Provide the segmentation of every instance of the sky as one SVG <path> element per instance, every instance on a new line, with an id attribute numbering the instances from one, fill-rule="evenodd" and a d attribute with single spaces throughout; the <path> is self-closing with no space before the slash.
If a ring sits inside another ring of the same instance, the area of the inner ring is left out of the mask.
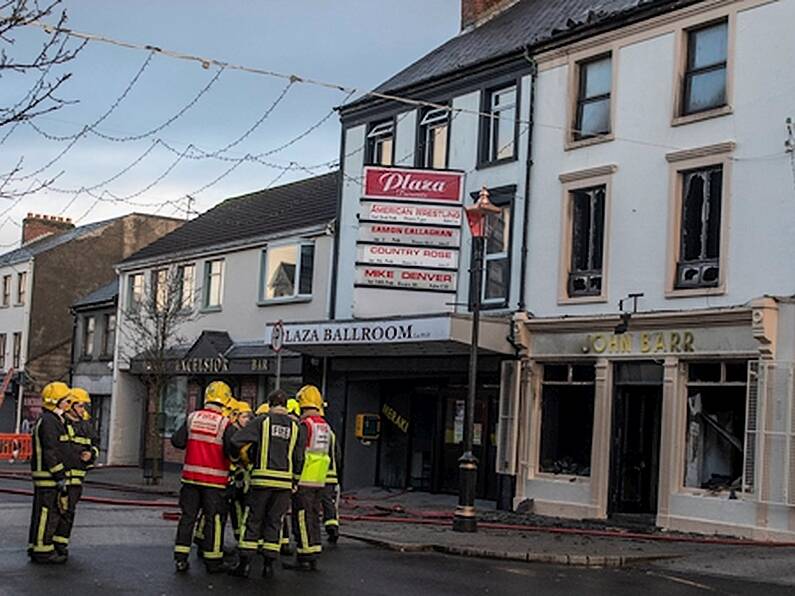
<path id="1" fill-rule="evenodd" d="M 59 95 L 73 103 L 35 120 L 39 133 L 27 124 L 16 127 L 0 145 L 0 178 L 22 160 L 22 169 L 5 188 L 18 192 L 52 180 L 48 188 L 15 200 L 0 199 L 0 253 L 19 245 L 21 221 L 28 212 L 70 217 L 79 225 L 137 211 L 186 218 L 187 194 L 194 198 L 192 208 L 201 213 L 223 199 L 328 171 L 339 154 L 340 127 L 337 115 L 330 111 L 346 99 L 343 92 L 300 84 L 289 85 L 281 79 L 217 68 L 91 41 L 67 67 L 72 74 Z M 228 0 L 224 2 L 205 0 L 63 0 L 70 29 L 251 67 L 317 79 L 359 89 L 371 89 L 459 32 L 460 0 Z M 13 105 L 26 93 L 33 79 L 11 73 L 0 78 L 0 105 Z M 46 38 L 42 30 L 29 28 L 17 34 L 11 55 L 27 59 Z M 239 161 L 245 155 L 260 155 L 256 163 Z M 112 140 L 84 131 L 87 124 Z M 282 147 L 315 126 L 310 133 L 286 147 Z M 78 138 L 52 140 L 41 135 Z M 10 129 L 1 127 L 0 140 Z"/>

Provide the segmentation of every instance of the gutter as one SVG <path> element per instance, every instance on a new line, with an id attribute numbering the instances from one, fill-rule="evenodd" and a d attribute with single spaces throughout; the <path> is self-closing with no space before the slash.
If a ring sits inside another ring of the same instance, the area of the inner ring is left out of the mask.
<path id="1" fill-rule="evenodd" d="M 526 293 L 528 250 L 528 234 L 531 191 L 531 171 L 533 164 L 533 144 L 535 113 L 535 100 L 537 80 L 537 66 L 530 53 L 530 45 L 525 48 L 524 58 L 531 66 L 531 78 L 530 104 L 528 142 L 528 149 L 526 165 L 525 188 L 525 201 L 523 219 L 521 263 L 520 268 L 520 287 L 517 308 L 520 312 L 526 310 Z"/>
<path id="2" fill-rule="evenodd" d="M 338 182 L 336 216 L 336 224 L 334 228 L 334 240 L 332 252 L 332 266 L 330 286 L 329 311 L 329 319 L 332 320 L 336 318 L 338 274 L 340 243 L 340 229 L 342 220 L 341 216 L 344 190 L 344 177 L 346 142 L 346 127 L 341 125 L 340 142 L 340 153 L 338 173 Z"/>

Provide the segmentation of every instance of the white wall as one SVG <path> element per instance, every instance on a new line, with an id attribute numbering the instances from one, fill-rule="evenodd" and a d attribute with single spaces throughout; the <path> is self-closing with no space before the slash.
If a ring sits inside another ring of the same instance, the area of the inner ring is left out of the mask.
<path id="1" fill-rule="evenodd" d="M 734 114 L 672 128 L 675 35 L 670 33 L 625 46 L 617 54 L 618 68 L 614 141 L 564 152 L 568 78 L 567 65 L 539 72 L 529 238 L 528 308 L 536 317 L 617 312 L 617 301 L 631 292 L 646 293 L 640 305 L 641 310 L 688 309 L 742 304 L 764 294 L 792 295 L 795 291 L 795 244 L 791 240 L 795 222 L 795 175 L 784 149 L 786 117 L 795 116 L 795 76 L 790 65 L 795 48 L 791 25 L 795 20 L 795 1 L 785 0 L 739 12 L 736 23 Z M 726 293 L 717 297 L 665 298 L 666 260 L 668 255 L 669 167 L 664 154 L 677 150 L 702 147 L 726 141 L 735 141 L 729 199 Z M 558 174 L 615 163 L 619 167 L 612 179 L 612 204 L 609 216 L 607 303 L 558 305 L 558 292 L 562 189 Z"/>
<path id="2" fill-rule="evenodd" d="M 32 260 L 0 267 L 0 284 L 5 276 L 11 276 L 11 288 L 10 305 L 6 307 L 0 305 L 0 334 L 6 334 L 5 371 L 13 365 L 13 333 L 22 332 L 22 347 L 20 363 L 23 370 L 27 351 L 28 327 L 32 281 Z M 17 304 L 17 287 L 18 273 L 27 273 L 27 292 L 24 306 Z"/>

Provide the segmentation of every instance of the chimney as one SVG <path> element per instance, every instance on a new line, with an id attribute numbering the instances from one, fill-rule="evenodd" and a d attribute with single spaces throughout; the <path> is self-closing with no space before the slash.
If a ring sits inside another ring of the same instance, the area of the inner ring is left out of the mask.
<path id="1" fill-rule="evenodd" d="M 518 0 L 461 0 L 461 31 L 476 28 L 505 9 L 515 4 Z"/>
<path id="2" fill-rule="evenodd" d="M 23 246 L 44 237 L 61 233 L 74 228 L 71 218 L 67 218 L 58 216 L 52 216 L 29 213 L 23 221 L 22 230 L 22 244 Z"/>

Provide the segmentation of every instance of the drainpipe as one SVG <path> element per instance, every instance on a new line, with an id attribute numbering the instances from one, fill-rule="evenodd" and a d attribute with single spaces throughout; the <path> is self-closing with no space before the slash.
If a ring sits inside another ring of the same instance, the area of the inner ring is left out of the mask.
<path id="1" fill-rule="evenodd" d="M 331 269 L 331 295 L 329 301 L 329 319 L 334 320 L 336 317 L 338 273 L 339 248 L 341 236 L 340 230 L 341 226 L 341 217 L 344 189 L 344 180 L 346 128 L 343 124 L 341 132 L 338 179 L 337 203 L 336 212 L 336 223 L 334 231 L 334 240 Z"/>
<path id="2" fill-rule="evenodd" d="M 529 124 L 530 128 L 528 132 L 528 149 L 526 165 L 525 190 L 525 202 L 523 218 L 520 288 L 519 299 L 517 307 L 520 312 L 526 310 L 526 282 L 528 250 L 527 242 L 528 238 L 529 211 L 531 195 L 530 185 L 531 181 L 531 171 L 533 163 L 533 142 L 536 84 L 538 68 L 531 55 L 529 46 L 525 46 L 523 57 L 531 66 L 531 82 Z"/>
<path id="3" fill-rule="evenodd" d="M 70 350 L 70 357 L 68 377 L 69 381 L 68 383 L 70 387 L 73 385 L 73 381 L 75 365 L 75 345 L 77 334 L 77 314 L 74 309 L 70 308 L 70 312 L 73 318 L 71 343 Z"/>

